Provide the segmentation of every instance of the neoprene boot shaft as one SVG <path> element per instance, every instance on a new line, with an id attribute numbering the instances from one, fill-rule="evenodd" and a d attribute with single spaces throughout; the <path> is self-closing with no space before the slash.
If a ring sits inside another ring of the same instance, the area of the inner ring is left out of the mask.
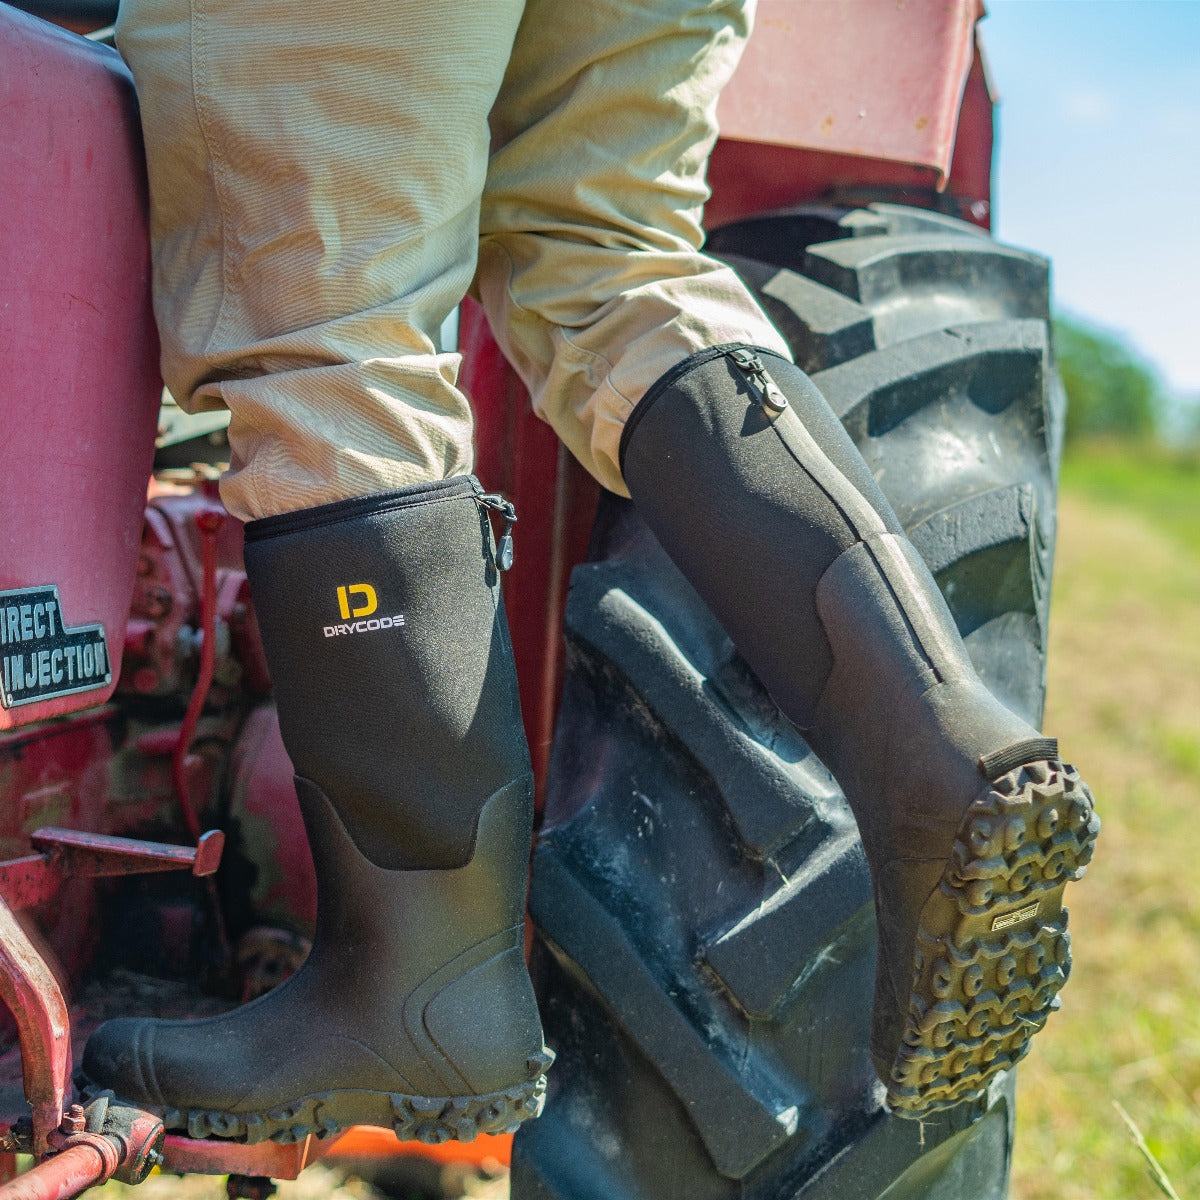
<path id="1" fill-rule="evenodd" d="M 470 860 L 479 812 L 490 796 L 516 778 L 530 779 L 531 767 L 522 728 L 508 631 L 499 602 L 499 576 L 491 551 L 489 512 L 473 479 L 462 478 L 254 521 L 246 527 L 246 563 L 257 609 L 271 616 L 262 625 L 284 740 L 298 776 L 318 786 L 336 805 L 349 834 L 365 855 L 382 868 L 460 867 Z"/>
<path id="2" fill-rule="evenodd" d="M 840 422 L 808 378 L 786 359 L 751 346 L 722 346 L 694 355 L 661 379 L 633 410 L 623 434 L 621 466 L 635 504 L 663 545 L 730 634 L 739 652 L 838 779 L 858 823 L 874 882 L 880 945 L 872 1039 L 874 1062 L 896 1108 L 916 1114 L 978 1093 L 991 1075 L 1023 1054 L 1030 1030 L 1044 1021 L 1068 968 L 1062 882 L 1083 871 L 1097 827 L 1087 790 L 1057 758 L 1057 746 L 995 700 L 976 674 L 940 591 Z"/>
<path id="3" fill-rule="evenodd" d="M 402 1136 L 435 1141 L 509 1129 L 540 1110 L 549 1060 L 523 955 L 525 887 L 532 818 L 532 781 L 489 516 L 504 504 L 484 494 L 472 477 L 270 518 L 247 526 L 246 561 L 317 875 L 319 912 L 312 953 L 296 976 L 262 998 L 225 1015 L 199 1022 L 120 1020 L 101 1026 L 85 1048 L 86 1084 L 160 1113 L 169 1128 L 186 1128 L 192 1135 L 285 1140 L 362 1123 L 390 1126 Z"/>

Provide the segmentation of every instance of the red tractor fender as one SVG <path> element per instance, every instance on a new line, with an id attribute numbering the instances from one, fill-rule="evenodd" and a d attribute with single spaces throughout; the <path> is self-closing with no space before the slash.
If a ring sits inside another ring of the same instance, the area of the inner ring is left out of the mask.
<path id="1" fill-rule="evenodd" d="M 0 730 L 93 706 L 109 699 L 117 681 L 133 582 L 160 391 L 157 336 L 151 312 L 144 170 L 131 78 L 116 53 L 0 5 L 0 127 L 6 132 L 0 194 L 5 229 L 0 239 L 0 421 L 3 425 L 4 468 L 0 477 Z"/>
<path id="2" fill-rule="evenodd" d="M 706 214 L 710 228 L 748 216 L 841 194 L 869 192 L 927 206 L 931 200 L 985 227 L 989 224 L 993 100 L 975 28 L 985 12 L 982 0 L 865 0 L 852 4 L 760 0 L 754 31 L 738 69 L 722 94 L 717 112 L 722 135 L 710 162 L 709 177 L 713 195 Z"/>

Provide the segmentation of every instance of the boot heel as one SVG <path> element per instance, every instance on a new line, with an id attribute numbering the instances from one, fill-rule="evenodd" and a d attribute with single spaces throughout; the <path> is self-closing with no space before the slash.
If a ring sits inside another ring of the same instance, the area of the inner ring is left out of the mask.
<path id="1" fill-rule="evenodd" d="M 445 1063 L 437 1063 L 439 1076 L 463 1081 L 473 1094 L 500 1092 L 527 1078 L 527 1064 L 546 1052 L 534 990 L 525 964 L 520 925 L 509 934 L 512 945 L 475 964 L 442 986 L 422 1007 L 419 1032 L 433 1040 L 424 1046 L 425 1056 L 433 1063 L 439 1053 Z"/>
<path id="2" fill-rule="evenodd" d="M 1038 760 L 1058 760 L 1058 747 L 1056 738 L 1040 737 L 1024 740 L 995 753 L 981 756 L 979 762 L 981 772 L 988 780 L 997 780 L 1023 764 L 1032 763 Z"/>
<path id="3" fill-rule="evenodd" d="M 907 1023 L 887 1084 L 889 1105 L 901 1116 L 920 1116 L 980 1095 L 995 1075 L 1014 1066 L 1027 1052 L 1030 1039 L 1060 1005 L 1058 993 L 1070 973 L 1070 940 L 1062 901 L 1066 883 L 1082 878 L 1101 827 L 1090 792 L 1074 768 L 1054 758 L 1042 758 L 1003 770 L 967 810 L 942 880 L 921 911 Z"/>
<path id="4" fill-rule="evenodd" d="M 417 1097 L 398 1094 L 391 1096 L 393 1115 L 391 1126 L 401 1140 L 414 1140 L 429 1144 L 439 1144 L 452 1140 L 471 1142 L 480 1134 L 513 1134 L 524 1121 L 537 1118 L 544 1107 L 547 1082 L 545 1073 L 554 1060 L 553 1052 L 544 1047 L 526 1061 L 525 1068 L 529 1079 L 488 1095 L 450 1098 Z"/>

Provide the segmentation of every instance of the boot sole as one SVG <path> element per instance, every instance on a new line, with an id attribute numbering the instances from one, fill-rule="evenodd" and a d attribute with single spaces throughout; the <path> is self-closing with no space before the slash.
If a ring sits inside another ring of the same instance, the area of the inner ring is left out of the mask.
<path id="1" fill-rule="evenodd" d="M 488 1094 L 453 1097 L 431 1097 L 360 1090 L 333 1090 L 314 1094 L 264 1111 L 242 1112 L 156 1106 L 138 1100 L 137 1106 L 158 1116 L 168 1130 L 184 1132 L 194 1139 L 221 1139 L 253 1144 L 269 1140 L 283 1144 L 297 1143 L 309 1136 L 330 1137 L 358 1124 L 393 1129 L 400 1139 L 436 1144 L 453 1140 L 471 1142 L 480 1134 L 514 1133 L 522 1122 L 538 1117 L 544 1106 L 547 1081 L 545 1072 L 553 1060 L 553 1053 L 546 1051 L 529 1059 L 530 1070 L 538 1073 L 525 1082 Z M 105 1090 L 82 1078 L 81 1090 L 88 1099 Z"/>
<path id="2" fill-rule="evenodd" d="M 1091 794 L 1073 767 L 1052 758 L 1029 763 L 999 775 L 970 807 L 959 830 L 951 860 L 940 883 L 920 913 L 909 1016 L 887 1085 L 887 1100 L 897 1115 L 916 1117 L 980 1096 L 995 1076 L 1012 1068 L 1028 1052 L 1030 1039 L 1060 1005 L 1058 993 L 1070 973 L 1070 940 L 1063 898 L 1066 883 L 1082 878 L 1100 828 Z"/>

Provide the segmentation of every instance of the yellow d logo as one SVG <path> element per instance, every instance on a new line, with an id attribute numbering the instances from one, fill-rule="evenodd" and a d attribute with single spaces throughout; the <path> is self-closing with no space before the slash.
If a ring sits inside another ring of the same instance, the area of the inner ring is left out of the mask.
<path id="1" fill-rule="evenodd" d="M 373 585 L 361 583 L 339 586 L 337 591 L 340 614 L 343 619 L 368 616 L 376 611 L 378 607 L 377 595 Z M 363 602 L 359 607 L 351 607 L 351 597 L 361 597 Z"/>

